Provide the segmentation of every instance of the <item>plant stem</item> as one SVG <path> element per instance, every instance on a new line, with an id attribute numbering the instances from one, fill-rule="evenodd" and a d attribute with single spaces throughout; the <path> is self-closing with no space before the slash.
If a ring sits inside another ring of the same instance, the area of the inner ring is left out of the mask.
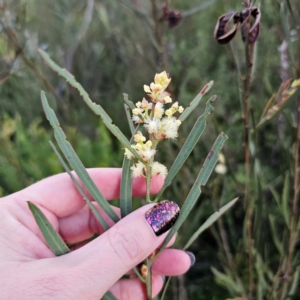
<path id="1" fill-rule="evenodd" d="M 162 295 L 160 300 L 164 300 L 164 298 L 166 294 L 166 292 L 172 277 L 171 276 L 169 277 L 168 278 L 165 284 Z"/>
<path id="2" fill-rule="evenodd" d="M 147 299 L 148 300 L 152 300 L 152 269 L 151 271 L 152 266 L 152 262 L 150 258 L 148 258 L 146 259 L 146 263 L 148 270 L 148 274 L 146 280 Z"/>
<path id="3" fill-rule="evenodd" d="M 246 64 L 247 70 L 245 78 L 243 80 L 243 94 L 244 110 L 243 114 L 244 124 L 244 140 L 243 144 L 244 152 L 244 158 L 246 173 L 245 200 L 246 221 L 247 235 L 248 260 L 249 276 L 249 288 L 248 298 L 252 300 L 253 288 L 253 276 L 252 272 L 253 268 L 253 262 L 252 249 L 253 245 L 252 228 L 252 221 L 253 211 L 250 194 L 250 185 L 251 167 L 250 162 L 249 139 L 249 132 L 250 92 L 250 86 L 252 74 L 253 58 L 253 52 L 254 48 L 253 44 L 249 44 L 249 37 L 250 19 L 248 19 L 249 27 L 247 23 L 248 33 L 246 38 L 245 47 L 245 52 Z"/>
<path id="4" fill-rule="evenodd" d="M 147 171 L 146 192 L 146 201 L 147 203 L 151 203 L 150 195 L 151 179 L 151 161 L 147 166 Z"/>

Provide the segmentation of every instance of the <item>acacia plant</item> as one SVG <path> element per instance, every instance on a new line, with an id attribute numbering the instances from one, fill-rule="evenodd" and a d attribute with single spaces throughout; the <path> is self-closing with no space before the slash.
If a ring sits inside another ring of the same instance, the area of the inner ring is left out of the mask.
<path id="1" fill-rule="evenodd" d="M 207 83 L 186 109 L 185 109 L 176 102 L 172 103 L 171 95 L 166 90 L 171 80 L 166 72 L 155 75 L 154 80 L 150 85 L 144 85 L 144 90 L 150 100 L 143 99 L 135 104 L 128 100 L 128 96 L 124 93 L 125 109 L 132 135 L 129 141 L 117 126 L 113 124 L 111 119 L 101 106 L 91 101 L 88 94 L 69 72 L 61 68 L 42 50 L 38 49 L 39 53 L 48 65 L 80 93 L 83 100 L 94 113 L 99 116 L 107 127 L 122 144 L 125 148 L 120 193 L 120 200 L 121 218 L 132 212 L 132 177 L 144 177 L 147 183 L 147 194 L 146 201 L 150 203 L 159 201 L 164 192 L 188 157 L 204 131 L 209 114 L 214 110 L 212 103 L 217 97 L 212 97 L 207 101 L 204 113 L 196 120 L 195 124 L 169 171 L 163 164 L 155 160 L 158 143 L 168 139 L 176 139 L 181 125 L 197 106 L 203 97 L 212 87 L 213 82 Z M 41 92 L 42 103 L 46 116 L 54 130 L 55 138 L 60 149 L 67 160 L 68 164 L 52 142 L 50 143 L 64 168 L 71 178 L 74 184 L 104 229 L 109 229 L 108 225 L 93 205 L 93 200 L 97 202 L 108 216 L 116 223 L 119 219 L 89 176 L 83 165 L 70 144 L 67 140 L 55 114 L 49 105 L 44 92 Z M 219 157 L 219 153 L 227 137 L 224 133 L 220 133 L 208 154 L 200 171 L 179 213 L 179 208 L 173 201 L 167 201 L 175 207 L 173 226 L 160 248 L 143 262 L 134 269 L 135 275 L 147 286 L 147 299 L 152 299 L 152 292 L 151 288 L 152 278 L 151 266 L 154 261 L 181 226 L 195 205 L 201 193 L 201 187 L 205 185 Z M 28 204 L 51 250 L 57 255 L 67 255 L 71 250 L 49 223 L 43 214 L 33 202 Z M 183 249 L 188 248 L 202 232 L 212 224 L 238 200 L 234 199 L 212 215 L 194 232 Z M 151 177 L 159 174 L 166 175 L 164 185 L 154 199 L 150 199 L 150 189 Z M 113 299 L 112 295 L 108 292 L 102 299 Z M 163 299 L 169 281 L 168 279 L 161 299 Z M 76 179 L 71 172 L 72 168 L 80 180 Z M 83 185 L 89 193 L 91 198 L 84 192 Z M 167 200 L 158 202 L 160 206 Z M 141 205 L 145 202 L 141 200 Z"/>

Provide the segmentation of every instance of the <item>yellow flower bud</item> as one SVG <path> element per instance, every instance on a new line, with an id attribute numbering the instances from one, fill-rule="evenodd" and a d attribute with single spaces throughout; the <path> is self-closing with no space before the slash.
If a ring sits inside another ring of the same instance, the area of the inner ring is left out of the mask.
<path id="1" fill-rule="evenodd" d="M 140 114 L 140 110 L 137 108 L 136 108 L 132 110 L 132 113 L 135 115 L 139 115 Z"/>
<path id="2" fill-rule="evenodd" d="M 173 113 L 171 109 L 167 109 L 165 112 L 165 116 L 166 114 L 169 118 L 170 117 L 174 114 Z"/>
<path id="3" fill-rule="evenodd" d="M 141 105 L 143 109 L 148 109 L 148 104 L 149 104 L 147 100 L 144 98 L 143 99 Z"/>
<path id="4" fill-rule="evenodd" d="M 149 86 L 145 85 L 144 86 L 144 91 L 147 93 L 151 93 L 151 90 Z"/>
<path id="5" fill-rule="evenodd" d="M 176 101 L 171 107 L 177 110 L 178 108 L 178 102 Z"/>
<path id="6" fill-rule="evenodd" d="M 171 103 L 172 101 L 171 97 L 170 96 L 166 96 L 164 99 L 164 103 Z"/>
<path id="7" fill-rule="evenodd" d="M 183 113 L 184 109 L 182 106 L 179 106 L 178 111 L 179 113 Z"/>

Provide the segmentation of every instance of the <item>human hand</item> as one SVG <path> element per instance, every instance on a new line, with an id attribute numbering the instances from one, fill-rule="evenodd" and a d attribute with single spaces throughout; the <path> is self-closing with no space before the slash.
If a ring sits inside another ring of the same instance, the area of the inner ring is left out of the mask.
<path id="1" fill-rule="evenodd" d="M 167 233 L 156 236 L 143 215 L 154 205 L 147 205 L 138 209 L 115 224 L 103 212 L 99 206 L 95 205 L 108 224 L 111 228 L 105 232 L 87 206 L 67 174 L 63 173 L 43 180 L 19 192 L 0 199 L 0 281 L 1 299 L 19 299 L 26 300 L 63 299 L 86 300 L 99 299 L 109 290 L 119 299 L 141 300 L 146 298 L 144 286 L 138 278 L 119 279 L 146 258 L 161 245 Z M 27 205 L 27 201 L 31 201 L 40 208 L 55 229 L 67 243 L 75 243 L 89 238 L 95 233 L 101 234 L 96 239 L 74 251 L 65 255 L 56 257 L 48 247 Z M 162 275 L 172 276 L 182 274 L 188 270 L 191 264 L 190 256 L 182 250 L 164 249 L 155 261 L 152 268 L 153 276 L 153 296 L 159 293 L 163 284 Z M 106 199 L 111 200 L 119 197 L 121 169 L 89 169 L 88 172 Z M 136 177 L 133 182 L 133 196 L 143 196 L 146 192 L 145 179 Z M 163 184 L 163 177 L 154 177 L 151 184 L 151 193 L 157 193 Z M 113 208 L 115 212 L 119 214 L 119 208 Z"/>

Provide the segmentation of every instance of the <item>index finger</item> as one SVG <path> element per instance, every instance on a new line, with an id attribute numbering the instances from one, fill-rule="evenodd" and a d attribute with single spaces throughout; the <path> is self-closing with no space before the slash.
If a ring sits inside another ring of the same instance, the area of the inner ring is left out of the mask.
<path id="1" fill-rule="evenodd" d="M 38 204 L 52 212 L 58 217 L 65 217 L 75 212 L 83 207 L 85 203 L 81 195 L 77 190 L 71 179 L 67 173 L 62 173 L 45 179 L 37 183 L 32 185 L 25 189 L 8 197 L 11 197 L 18 201 L 31 201 L 36 204 Z M 122 169 L 120 168 L 93 168 L 87 170 L 90 176 L 104 197 L 108 200 L 116 199 L 119 198 Z M 142 177 L 138 177 L 133 180 L 132 192 L 133 196 L 144 196 L 146 193 L 146 180 Z M 165 178 L 159 175 L 151 180 L 151 193 L 153 194 L 157 193 L 162 186 Z"/>

